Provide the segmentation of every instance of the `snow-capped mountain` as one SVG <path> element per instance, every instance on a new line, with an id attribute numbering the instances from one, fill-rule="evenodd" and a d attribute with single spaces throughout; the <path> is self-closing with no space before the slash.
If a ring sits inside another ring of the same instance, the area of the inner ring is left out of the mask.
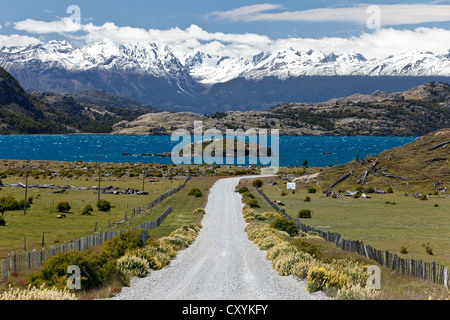
<path id="1" fill-rule="evenodd" d="M 0 51 L 0 65 L 13 74 L 15 70 L 26 69 L 36 71 L 40 73 L 53 69 L 58 69 L 73 73 L 90 72 L 112 72 L 154 77 L 164 79 L 184 92 L 191 92 L 195 82 L 191 77 L 188 70 L 181 64 L 168 47 L 155 44 L 146 44 L 138 43 L 123 45 L 107 40 L 79 48 L 75 48 L 66 41 L 52 41 L 46 44 L 37 44 L 24 47 L 3 47 Z"/>
<path id="2" fill-rule="evenodd" d="M 65 41 L 54 41 L 22 47 L 0 47 L 0 65 L 13 75 L 25 88 L 55 92 L 78 92 L 91 89 L 100 89 L 164 109 L 196 111 L 210 109 L 224 111 L 230 109 L 262 108 L 275 103 L 322 101 L 329 98 L 336 98 L 354 93 L 370 93 L 376 90 L 399 91 L 429 81 L 448 81 L 450 77 L 450 49 L 445 55 L 428 52 L 413 52 L 381 59 L 367 58 L 356 52 L 338 54 L 307 50 L 301 52 L 292 48 L 271 52 L 263 52 L 250 58 L 210 55 L 197 50 L 189 53 L 181 52 L 164 44 L 137 43 L 121 44 L 106 40 L 78 48 Z M 319 87 L 326 81 L 326 89 Z M 317 82 L 319 76 L 322 82 Z"/>
<path id="3" fill-rule="evenodd" d="M 198 51 L 185 59 L 185 66 L 190 70 L 190 74 L 199 82 L 210 85 L 229 81 L 233 79 L 242 77 L 248 80 L 260 80 L 266 77 L 275 77 L 281 80 L 298 77 L 311 76 L 434 76 L 450 77 L 450 53 L 438 55 L 428 52 L 417 52 L 405 54 L 396 57 L 392 56 L 385 59 L 367 59 L 362 55 L 356 52 L 337 55 L 309 50 L 303 53 L 290 48 L 290 49 L 277 52 L 262 52 L 251 59 L 210 56 Z"/>

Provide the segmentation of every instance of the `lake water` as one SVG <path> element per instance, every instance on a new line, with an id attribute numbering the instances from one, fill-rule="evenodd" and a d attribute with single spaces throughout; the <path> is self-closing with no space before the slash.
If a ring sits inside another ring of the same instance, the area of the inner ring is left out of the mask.
<path id="1" fill-rule="evenodd" d="M 136 162 L 168 164 L 172 162 L 171 158 L 148 156 L 148 154 L 170 152 L 180 141 L 171 141 L 171 136 L 123 136 L 101 135 L 39 135 L 13 136 L 0 136 L 0 159 L 27 160 L 70 161 L 138 163 Z M 284 166 L 300 166 L 304 160 L 308 161 L 309 166 L 320 166 L 335 165 L 349 162 L 358 156 L 363 158 L 367 156 L 375 155 L 385 150 L 404 145 L 416 139 L 415 137 L 339 137 L 281 136 L 279 140 L 279 165 Z"/>

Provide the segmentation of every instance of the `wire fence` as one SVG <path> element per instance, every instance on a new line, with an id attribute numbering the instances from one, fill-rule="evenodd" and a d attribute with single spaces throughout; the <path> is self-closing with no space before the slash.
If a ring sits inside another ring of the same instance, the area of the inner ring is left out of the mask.
<path id="1" fill-rule="evenodd" d="M 87 236 L 63 245 L 56 247 L 50 247 L 49 249 L 35 250 L 23 253 L 16 253 L 9 256 L 5 259 L 0 260 L 0 281 L 3 281 L 14 274 L 30 270 L 34 268 L 42 266 L 48 259 L 62 252 L 71 251 L 82 251 L 87 250 L 96 246 L 101 245 L 126 231 L 125 229 L 118 231 L 108 231 Z M 133 215 L 136 215 L 153 207 L 172 195 L 182 190 L 191 178 L 190 176 L 181 185 L 163 194 L 152 202 L 147 204 L 146 206 L 133 208 Z M 172 211 L 172 207 L 170 205 L 158 218 L 152 221 L 147 221 L 138 226 L 132 228 L 132 230 L 143 229 L 152 229 L 158 227 Z"/>
<path id="2" fill-rule="evenodd" d="M 365 244 L 361 241 L 347 240 L 342 237 L 338 232 L 325 232 L 303 224 L 298 218 L 293 218 L 287 214 L 283 208 L 281 208 L 274 202 L 260 189 L 256 188 L 258 192 L 276 212 L 280 213 L 287 219 L 292 221 L 304 232 L 313 232 L 329 242 L 334 242 L 336 246 L 344 250 L 354 252 L 369 259 L 375 260 L 379 264 L 404 275 L 409 275 L 449 287 L 449 281 L 450 271 L 448 266 L 441 265 L 435 262 L 425 262 L 421 260 L 405 259 L 388 251 L 378 250 L 370 246 Z"/>

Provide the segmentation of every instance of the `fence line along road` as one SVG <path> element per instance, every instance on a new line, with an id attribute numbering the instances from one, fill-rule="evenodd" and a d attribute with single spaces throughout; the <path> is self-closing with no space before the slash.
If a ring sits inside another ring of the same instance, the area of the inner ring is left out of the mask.
<path id="1" fill-rule="evenodd" d="M 263 191 L 256 187 L 258 192 L 276 212 L 280 213 L 287 219 L 292 221 L 304 232 L 313 232 L 325 239 L 326 241 L 335 243 L 337 247 L 347 251 L 356 252 L 360 255 L 373 260 L 382 265 L 392 270 L 402 274 L 416 277 L 449 287 L 449 281 L 450 271 L 448 266 L 441 265 L 433 261 L 431 263 L 420 260 L 406 259 L 400 257 L 387 251 L 378 250 L 360 241 L 346 240 L 338 232 L 326 232 L 318 230 L 313 227 L 304 225 L 298 218 L 293 218 L 286 214 L 285 210 L 277 206 Z"/>
<path id="2" fill-rule="evenodd" d="M 109 231 L 87 236 L 58 247 L 50 247 L 50 249 L 39 251 L 35 250 L 23 253 L 12 254 L 8 258 L 0 260 L 0 281 L 3 281 L 14 273 L 18 273 L 30 270 L 36 267 L 42 266 L 45 261 L 62 252 L 69 251 L 84 251 L 113 239 L 115 237 L 126 231 L 126 230 L 116 231 Z M 172 195 L 182 190 L 191 178 L 190 175 L 181 185 L 163 194 L 155 200 L 144 207 L 138 207 L 133 209 L 133 214 L 135 215 L 150 209 Z M 152 229 L 158 227 L 172 211 L 172 207 L 170 205 L 155 221 L 147 221 L 136 227 L 132 228 L 132 230 L 141 229 Z"/>

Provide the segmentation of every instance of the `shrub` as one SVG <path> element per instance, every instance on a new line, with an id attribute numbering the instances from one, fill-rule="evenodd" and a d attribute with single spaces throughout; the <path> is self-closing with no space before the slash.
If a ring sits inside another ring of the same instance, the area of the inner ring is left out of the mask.
<path id="1" fill-rule="evenodd" d="M 135 230 L 125 232 L 106 242 L 100 251 L 102 255 L 111 259 L 117 259 L 123 256 L 128 251 L 137 248 L 142 247 L 144 242 L 139 238 L 140 232 Z"/>
<path id="2" fill-rule="evenodd" d="M 389 187 L 386 192 L 388 193 L 392 193 L 395 191 L 391 188 L 393 187 Z"/>
<path id="3" fill-rule="evenodd" d="M 251 199 L 247 201 L 246 204 L 247 205 L 251 208 L 260 208 L 260 206 L 257 200 L 258 199 Z"/>
<path id="4" fill-rule="evenodd" d="M 375 290 L 367 287 L 363 287 L 359 284 L 354 285 L 356 286 L 347 286 L 340 289 L 338 291 L 335 298 L 337 300 L 367 300 L 372 298 L 375 294 Z"/>
<path id="5" fill-rule="evenodd" d="M 315 193 L 316 193 L 317 189 L 314 187 L 309 187 L 307 190 L 307 192 L 312 194 Z"/>
<path id="6" fill-rule="evenodd" d="M 72 265 L 79 266 L 81 273 L 81 289 L 87 290 L 101 287 L 104 284 L 115 279 L 121 279 L 120 275 L 110 261 L 97 254 L 90 251 L 78 252 L 80 251 L 67 251 L 54 256 L 45 262 L 42 268 L 39 272 L 32 275 L 26 280 L 28 284 L 40 287 L 43 284 L 60 289 L 66 288 L 68 275 L 67 268 Z"/>
<path id="7" fill-rule="evenodd" d="M 294 222 L 282 217 L 278 217 L 272 222 L 271 227 L 280 230 L 287 232 L 290 236 L 294 237 L 294 236 L 298 235 L 299 231 L 298 227 Z"/>
<path id="8" fill-rule="evenodd" d="M 0 208 L 2 208 L 6 210 L 7 211 L 11 211 L 20 210 L 20 208 L 19 204 L 16 199 L 11 196 L 4 196 L 0 198 Z"/>
<path id="9" fill-rule="evenodd" d="M 287 196 L 287 192 L 286 191 L 282 191 L 280 195 L 283 196 Z"/>
<path id="10" fill-rule="evenodd" d="M 148 249 L 144 248 L 136 248 L 126 252 L 125 256 L 135 256 L 142 259 L 146 260 L 149 265 L 149 268 L 154 270 L 158 270 L 162 268 L 162 264 L 161 263 L 156 256 L 156 255 L 151 253 L 152 251 Z"/>
<path id="11" fill-rule="evenodd" d="M 248 187 L 244 186 L 240 187 L 236 190 L 236 191 L 241 194 L 246 192 L 249 191 Z"/>
<path id="12" fill-rule="evenodd" d="M 408 252 L 407 247 L 403 246 L 401 246 L 400 249 L 400 253 L 403 254 L 407 254 Z"/>
<path id="13" fill-rule="evenodd" d="M 425 248 L 426 253 L 430 255 L 433 255 L 433 249 L 429 242 L 425 243 L 421 246 L 424 248 Z"/>
<path id="14" fill-rule="evenodd" d="M 6 224 L 6 222 L 4 218 L 0 216 L 0 226 L 5 226 Z"/>
<path id="15" fill-rule="evenodd" d="M 90 205 L 86 205 L 88 206 L 84 207 L 81 213 L 81 215 L 91 215 L 91 214 L 93 211 L 94 210 L 92 206 Z"/>
<path id="16" fill-rule="evenodd" d="M 42 286 L 39 288 L 33 287 L 30 285 L 25 289 L 17 288 L 13 288 L 9 287 L 5 292 L 0 293 L 0 300 L 23 300 L 21 301 L 30 300 L 44 300 L 48 301 L 65 300 L 77 300 L 76 296 L 73 293 L 69 292 L 67 288 L 63 290 L 59 290 L 55 288 L 51 288 L 49 289 Z"/>
<path id="17" fill-rule="evenodd" d="M 110 211 L 111 207 L 111 203 L 106 200 L 102 200 L 102 199 L 98 201 L 96 205 L 99 211 L 103 212 L 107 212 Z"/>
<path id="18" fill-rule="evenodd" d="M 328 268 L 321 266 L 323 267 L 314 267 L 310 268 L 307 275 L 307 279 L 306 288 L 308 292 L 312 293 L 318 291 L 333 289 L 337 290 L 342 288 L 350 282 L 348 278 L 340 272 L 332 268 Z"/>
<path id="19" fill-rule="evenodd" d="M 371 194 L 373 194 L 375 191 L 376 190 L 372 187 L 368 187 L 364 189 L 364 193 Z"/>
<path id="20" fill-rule="evenodd" d="M 27 198 L 27 203 L 31 205 L 32 203 L 33 205 L 33 200 L 34 200 L 33 196 L 31 196 Z"/>
<path id="21" fill-rule="evenodd" d="M 204 214 L 206 213 L 205 209 L 201 208 L 198 208 L 193 211 L 194 214 L 198 214 L 199 213 Z"/>
<path id="22" fill-rule="evenodd" d="M 122 257 L 116 262 L 118 267 L 121 272 L 127 273 L 133 276 L 142 277 L 146 276 L 148 274 L 150 267 L 149 263 L 144 259 L 134 256 L 128 255 L 126 255 Z"/>
<path id="23" fill-rule="evenodd" d="M 256 187 L 260 188 L 263 184 L 263 181 L 259 179 L 255 179 L 257 180 L 254 180 L 252 184 L 254 186 L 252 187 Z"/>
<path id="24" fill-rule="evenodd" d="M 298 212 L 298 217 L 302 219 L 308 219 L 312 218 L 312 211 L 308 209 L 303 209 Z"/>
<path id="25" fill-rule="evenodd" d="M 23 210 L 25 207 L 26 204 L 27 209 L 31 207 L 31 204 L 29 202 L 25 202 L 23 199 L 19 201 L 18 204 L 20 209 Z"/>
<path id="26" fill-rule="evenodd" d="M 190 196 L 198 197 L 199 198 L 203 196 L 203 195 L 200 189 L 196 187 L 192 188 L 188 194 Z"/>
<path id="27" fill-rule="evenodd" d="M 253 199 L 256 197 L 249 191 L 247 191 L 242 194 L 244 196 L 242 197 Z"/>
<path id="28" fill-rule="evenodd" d="M 63 213 L 64 212 L 66 213 L 70 211 L 71 209 L 71 207 L 69 203 L 65 201 L 62 201 L 57 203 L 56 208 L 57 212 Z"/>
<path id="29" fill-rule="evenodd" d="M 428 200 L 428 196 L 424 193 L 425 194 L 422 194 L 419 198 L 419 200 Z"/>
<path id="30" fill-rule="evenodd" d="M 305 252 L 314 257 L 320 259 L 322 258 L 321 250 L 320 247 L 309 242 L 300 239 L 296 239 L 291 243 L 300 251 Z"/>
<path id="31" fill-rule="evenodd" d="M 306 196 L 304 200 L 304 202 L 310 202 L 311 200 L 312 199 L 308 196 Z"/>

